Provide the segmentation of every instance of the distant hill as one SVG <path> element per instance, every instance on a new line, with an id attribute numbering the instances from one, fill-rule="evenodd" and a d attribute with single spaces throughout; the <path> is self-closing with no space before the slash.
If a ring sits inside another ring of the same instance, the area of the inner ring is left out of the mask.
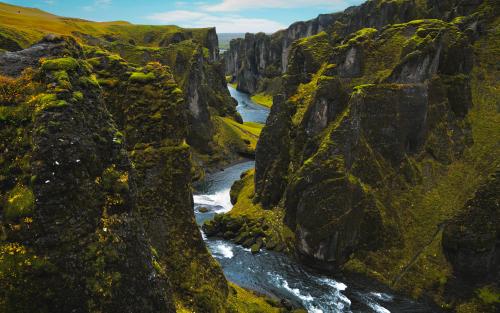
<path id="1" fill-rule="evenodd" d="M 137 44 L 142 46 L 153 47 L 161 46 L 172 41 L 182 41 L 186 35 L 186 30 L 191 32 L 194 39 L 204 43 L 209 28 L 199 29 L 183 29 L 177 26 L 169 25 L 162 26 L 136 25 L 122 21 L 100 22 L 89 21 L 81 19 L 62 17 L 48 13 L 38 9 L 16 6 L 0 2 L 0 43 L 9 50 L 19 50 L 28 47 L 42 39 L 48 33 L 80 37 L 84 34 L 88 36 L 103 38 L 111 42 L 119 39 L 123 42 Z"/>

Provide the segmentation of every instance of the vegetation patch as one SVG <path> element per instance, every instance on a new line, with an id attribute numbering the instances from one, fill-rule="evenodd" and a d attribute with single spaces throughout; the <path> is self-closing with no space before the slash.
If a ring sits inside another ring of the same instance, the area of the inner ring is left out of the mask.
<path id="1" fill-rule="evenodd" d="M 233 209 L 228 213 L 216 216 L 214 220 L 206 222 L 203 228 L 208 236 L 218 236 L 233 240 L 236 243 L 251 249 L 252 253 L 256 253 L 265 248 L 269 250 L 283 251 L 287 252 L 291 251 L 294 237 L 293 233 L 283 222 L 284 214 L 284 210 L 278 207 L 271 210 L 266 210 L 259 204 L 254 201 L 255 192 L 254 187 L 254 179 L 255 169 L 242 174 L 242 178 L 233 185 L 231 189 L 231 199 L 234 204 Z"/>
<path id="2" fill-rule="evenodd" d="M 259 93 L 257 94 L 252 96 L 251 99 L 251 100 L 260 105 L 264 106 L 270 109 L 273 103 L 273 96 L 268 94 L 263 93 Z"/>
<path id="3" fill-rule="evenodd" d="M 42 63 L 42 69 L 46 71 L 68 71 L 75 70 L 79 65 L 78 61 L 75 59 L 71 57 L 68 57 L 64 58 L 54 59 L 44 60 Z"/>
<path id="4" fill-rule="evenodd" d="M 5 198 L 4 205 L 4 216 L 7 221 L 14 221 L 20 218 L 29 216 L 32 214 L 34 206 L 34 195 L 31 189 L 25 186 L 21 185 L 17 185 L 14 189 L 7 193 Z"/>
<path id="5" fill-rule="evenodd" d="M 152 81 L 156 79 L 156 77 L 154 73 L 153 72 L 145 73 L 139 72 L 135 72 L 133 73 L 132 73 L 129 79 L 131 82 L 138 83 L 147 83 Z"/>
<path id="6" fill-rule="evenodd" d="M 214 137 L 215 141 L 220 148 L 239 153 L 246 156 L 254 155 L 258 139 L 263 126 L 262 124 L 248 122 L 241 124 L 228 117 L 215 117 L 215 125 L 216 133 Z"/>

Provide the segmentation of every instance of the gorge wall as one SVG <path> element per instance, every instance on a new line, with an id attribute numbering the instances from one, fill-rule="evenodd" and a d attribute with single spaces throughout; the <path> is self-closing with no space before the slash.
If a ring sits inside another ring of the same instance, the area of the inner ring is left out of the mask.
<path id="1" fill-rule="evenodd" d="M 184 103 L 187 108 L 188 128 L 187 141 L 194 150 L 194 156 L 199 175 L 203 167 L 210 170 L 241 158 L 241 149 L 226 149 L 216 138 L 220 137 L 221 128 L 220 121 L 227 118 L 241 124 L 241 118 L 236 110 L 236 103 L 231 97 L 227 89 L 223 65 L 219 57 L 218 39 L 215 28 L 197 29 L 185 29 L 175 26 L 158 26 L 136 25 L 125 22 L 113 22 L 99 23 L 77 19 L 63 18 L 35 9 L 18 7 L 0 3 L 1 11 L 0 36 L 5 44 L 0 48 L 9 51 L 14 51 L 26 48 L 37 42 L 47 34 L 55 33 L 74 37 L 80 43 L 86 46 L 98 47 L 103 50 L 118 54 L 129 63 L 139 66 L 143 66 L 151 62 L 157 62 L 170 67 L 176 81 L 183 93 Z M 247 146 L 241 138 L 235 138 L 240 142 L 240 146 Z M 37 27 L 30 27 L 34 22 Z"/>
<path id="2" fill-rule="evenodd" d="M 277 79 L 279 87 L 268 119 L 257 146 L 254 182 L 246 177 L 233 188 L 232 197 L 238 201 L 234 209 L 245 214 L 239 197 L 251 197 L 244 205 L 267 212 L 284 212 L 284 223 L 294 232 L 293 249 L 298 258 L 308 265 L 330 273 L 341 271 L 363 273 L 416 298 L 423 298 L 458 312 L 494 312 L 498 307 L 498 222 L 499 203 L 494 199 L 496 178 L 487 178 L 498 171 L 498 66 L 498 21 L 499 5 L 494 1 L 369 1 L 342 13 L 322 16 L 312 21 L 294 24 L 288 29 L 271 35 L 257 34 L 233 42 L 226 57 L 226 70 L 236 81 L 240 89 L 253 93 L 262 91 L 269 79 Z M 480 223 L 486 223 L 483 229 L 477 228 Z M 281 57 L 288 54 L 286 63 Z M 216 225 L 220 230 L 227 226 Z"/>
<path id="3" fill-rule="evenodd" d="M 182 95 L 168 67 L 153 63 L 137 69 L 113 55 L 86 53 L 73 39 L 50 36 L 39 44 L 20 52 L 0 55 L 1 60 L 24 60 L 31 64 L 43 56 L 40 67 L 20 73 L 22 61 L 13 63 L 1 62 L 0 71 L 17 75 L 2 79 L 2 161 L 1 187 L 2 203 L 1 294 L 0 306 L 7 312 L 37 311 L 42 312 L 66 311 L 83 312 L 175 312 L 175 308 L 200 296 L 211 298 L 214 306 L 223 311 L 228 288 L 221 270 L 207 251 L 193 218 L 189 148 L 185 143 L 187 131 L 187 116 Z M 98 79 L 114 79 L 113 88 L 100 87 Z M 9 63 L 18 66 L 16 74 L 9 69 Z M 215 285 L 217 289 L 206 288 Z"/>
<path id="4" fill-rule="evenodd" d="M 262 298 L 227 282 L 220 267 L 207 250 L 194 219 L 192 189 L 191 184 L 197 171 L 193 156 L 218 147 L 199 139 L 218 132 L 212 124 L 214 116 L 224 117 L 237 124 L 238 116 L 227 91 L 221 65 L 217 61 L 217 37 L 214 29 L 184 30 L 177 27 L 137 26 L 125 23 L 98 23 L 57 17 L 38 10 L 0 4 L 0 44 L 0 77 L 0 312 L 7 312 L 248 312 L 249 308 L 264 312 L 278 312 L 280 305 L 273 307 Z M 220 158 L 236 158 L 228 154 Z"/>
<path id="5" fill-rule="evenodd" d="M 330 14 L 321 14 L 315 19 L 303 22 L 297 22 L 285 29 L 269 35 L 263 33 L 253 34 L 246 34 L 245 38 L 232 40 L 230 44 L 230 48 L 224 55 L 224 60 L 226 67 L 226 75 L 231 76 L 232 81 L 237 84 L 238 90 L 253 94 L 264 92 L 270 94 L 275 94 L 279 93 L 280 76 L 286 72 L 288 66 L 290 51 L 293 42 L 301 38 L 308 37 L 324 31 L 335 34 L 340 38 L 363 28 L 371 28 L 380 29 L 389 24 L 402 23 L 421 18 L 435 18 L 450 20 L 455 17 L 470 14 L 483 0 L 469 0 L 465 1 L 451 0 L 442 1 L 426 0 L 409 0 L 399 1 L 377 0 L 369 0 L 359 6 L 350 7 L 343 12 Z"/>

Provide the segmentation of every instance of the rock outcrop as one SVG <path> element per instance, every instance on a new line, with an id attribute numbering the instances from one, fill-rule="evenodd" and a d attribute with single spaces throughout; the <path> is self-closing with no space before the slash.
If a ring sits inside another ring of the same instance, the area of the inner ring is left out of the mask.
<path id="1" fill-rule="evenodd" d="M 437 18 L 449 21 L 456 17 L 469 14 L 482 4 L 483 0 L 460 1 L 456 0 L 440 1 L 426 1 L 406 0 L 402 1 L 370 0 L 358 6 L 351 7 L 340 13 L 322 14 L 316 18 L 305 22 L 294 23 L 285 30 L 281 30 L 271 35 L 261 34 L 246 34 L 245 39 L 235 39 L 231 41 L 230 48 L 224 55 L 226 67 L 226 75 L 231 76 L 239 90 L 253 94 L 260 92 L 265 92 L 276 95 L 279 91 L 273 82 L 286 72 L 289 64 L 290 52 L 292 45 L 296 40 L 318 34 L 323 31 L 336 34 L 336 38 L 342 38 L 363 28 L 374 28 L 379 30 L 389 24 L 402 23 L 421 18 Z"/>
<path id="2" fill-rule="evenodd" d="M 174 312 L 173 299 L 168 296 L 169 286 L 154 267 L 155 259 L 148 239 L 145 235 L 135 203 L 135 184 L 132 167 L 123 141 L 107 109 L 98 84 L 89 67 L 84 61 L 72 57 L 70 51 L 75 42 L 55 39 L 55 46 L 64 46 L 69 49 L 46 57 L 40 69 L 21 78 L 28 84 L 21 86 L 14 80 L 2 84 L 5 89 L 19 93 L 13 103 L 2 102 L 2 151 L 10 151 L 2 159 L 2 249 L 1 254 L 2 274 L 0 279 L 2 286 L 1 305 L 4 312 L 38 311 L 43 312 L 65 311 L 84 312 L 104 311 L 115 312 L 125 311 Z M 18 167 L 18 158 L 23 158 L 22 168 Z M 18 133 L 23 138 L 13 145 Z M 22 55 L 27 56 L 30 52 L 24 51 Z M 46 41 L 42 45 L 52 45 Z"/>
<path id="3" fill-rule="evenodd" d="M 483 129 L 499 129 L 495 125 L 498 115 L 494 103 L 480 96 L 479 88 L 483 83 L 485 92 L 493 95 L 494 75 L 482 47 L 491 54 L 499 6 L 492 1 L 475 1 L 438 3 L 431 1 L 421 8 L 425 12 L 400 10 L 375 16 L 368 14 L 381 1 L 369 1 L 362 6 L 345 10 L 342 25 L 296 41 L 291 46 L 286 73 L 282 77 L 281 94 L 275 97 L 272 110 L 257 146 L 254 196 L 252 206 L 274 211 L 285 210 L 284 222 L 295 234 L 295 253 L 304 263 L 329 273 L 344 270 L 363 272 L 415 297 L 426 296 L 441 304 L 461 310 L 476 301 L 473 296 L 446 298 L 456 291 L 445 282 L 452 279 L 453 272 L 446 258 L 450 258 L 455 274 L 474 276 L 475 271 L 465 267 L 475 248 L 457 244 L 462 239 L 481 240 L 482 235 L 463 224 L 472 213 L 462 207 L 484 179 L 495 170 L 499 160 L 480 161 L 486 156 L 498 152 L 495 142 Z M 488 241 L 477 260 L 489 275 L 496 275 L 494 239 Z M 483 220 L 496 218 L 494 207 L 490 204 L 476 215 Z M 469 186 L 459 182 L 468 175 L 475 177 Z M 412 20 L 428 14 L 439 19 Z M 473 312 L 490 311 L 492 306 L 480 307 Z M 414 5 L 413 1 L 398 1 L 396 5 Z M 492 229 L 484 238 L 492 238 L 496 235 Z M 444 232 L 444 251 L 440 243 L 443 228 Z M 486 288 L 484 281 L 475 288 Z M 473 55 L 481 55 L 479 63 Z M 471 15 L 454 18 L 462 13 Z M 444 226 L 454 216 L 450 225 Z M 474 102 L 482 102 L 478 108 Z"/>
<path id="4" fill-rule="evenodd" d="M 184 95 L 184 102 L 188 110 L 188 127 L 187 142 L 194 149 L 198 172 L 202 167 L 213 168 L 234 161 L 242 156 L 221 146 L 217 140 L 218 134 L 217 118 L 226 117 L 241 123 L 241 118 L 236 110 L 236 104 L 227 90 L 224 67 L 219 58 L 218 38 L 215 28 L 195 29 L 185 29 L 175 26 L 153 26 L 135 25 L 124 22 L 96 23 L 89 21 L 63 18 L 35 9 L 17 7 L 6 4 L 0 4 L 0 48 L 11 52 L 19 50 L 23 47 L 28 49 L 38 49 L 40 57 L 46 52 L 44 46 L 40 44 L 32 48 L 31 45 L 56 29 L 59 33 L 74 37 L 80 42 L 85 44 L 87 50 L 96 50 L 93 47 L 119 54 L 126 61 L 137 66 L 143 66 L 151 62 L 158 62 L 171 68 L 175 79 Z M 22 68 L 28 64 L 22 54 L 10 54 L 11 58 L 3 58 L 14 73 L 17 67 Z M 24 14 L 17 14 L 20 10 Z"/>
<path id="5" fill-rule="evenodd" d="M 190 147 L 186 144 L 188 111 L 184 105 L 183 94 L 169 68 L 158 63 L 150 63 L 139 69 L 119 57 L 102 51 L 86 53 L 74 39 L 49 36 L 40 43 L 21 52 L 0 54 L 0 72 L 18 77 L 2 77 L 0 97 L 1 149 L 0 196 L 1 212 L 0 277 L 0 311 L 9 312 L 175 312 L 177 307 L 188 306 L 199 312 L 225 312 L 228 287 L 219 265 L 213 260 L 206 248 L 194 220 L 191 180 Z M 23 60 L 14 64 L 4 60 Z"/>

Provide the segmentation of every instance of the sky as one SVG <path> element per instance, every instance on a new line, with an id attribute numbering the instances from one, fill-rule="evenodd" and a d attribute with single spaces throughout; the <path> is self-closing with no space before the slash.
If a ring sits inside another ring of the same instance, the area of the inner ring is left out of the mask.
<path id="1" fill-rule="evenodd" d="M 35 7 L 60 16 L 74 17 L 97 21 L 109 21 L 122 20 L 138 24 L 150 24 L 177 25 L 183 27 L 216 27 L 219 33 L 263 32 L 270 33 L 287 27 L 294 22 L 312 19 L 321 13 L 329 13 L 341 11 L 350 6 L 361 4 L 364 0 L 213 0 L 75 0 L 0 0 L 9 3 L 22 6 Z"/>

